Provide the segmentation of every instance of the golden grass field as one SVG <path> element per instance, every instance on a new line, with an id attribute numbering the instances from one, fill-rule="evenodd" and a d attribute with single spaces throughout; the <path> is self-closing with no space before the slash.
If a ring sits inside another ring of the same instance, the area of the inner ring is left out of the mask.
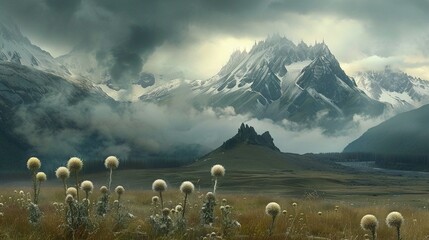
<path id="1" fill-rule="evenodd" d="M 406 220 L 402 230 L 403 239 L 416 240 L 429 239 L 429 212 L 427 208 L 414 206 L 406 201 L 386 199 L 376 201 L 346 201 L 322 199 L 315 192 L 299 199 L 256 193 L 247 193 L 225 194 L 219 191 L 217 195 L 219 206 L 221 197 L 227 199 L 227 203 L 233 207 L 233 216 L 241 225 L 232 236 L 223 239 L 364 239 L 365 231 L 360 228 L 360 220 L 365 214 L 372 213 L 379 219 L 378 239 L 395 239 L 395 231 L 388 228 L 384 222 L 385 218 L 390 211 L 400 211 Z M 151 197 L 157 194 L 151 191 L 126 191 L 122 199 L 126 209 L 136 217 L 127 222 L 126 229 L 115 229 L 111 212 L 105 218 L 97 217 L 93 208 L 91 212 L 92 219 L 97 226 L 92 232 L 79 235 L 80 239 L 200 239 L 208 233 L 215 232 L 220 233 L 220 220 L 217 218 L 212 228 L 204 227 L 200 224 L 200 210 L 203 199 L 203 192 L 196 192 L 189 197 L 188 214 L 188 227 L 194 229 L 183 234 L 175 234 L 164 237 L 154 235 L 148 220 L 151 213 Z M 41 223 L 35 226 L 29 223 L 27 210 L 16 201 L 21 197 L 14 190 L 20 191 L 21 189 L 4 188 L 0 190 L 3 206 L 1 210 L 3 214 L 0 218 L 0 239 L 70 239 L 65 236 L 65 230 L 60 225 L 64 223 L 64 212 L 55 210 L 54 202 L 64 203 L 63 189 L 56 187 L 48 187 L 42 189 L 40 197 L 40 206 L 44 214 Z M 287 210 L 286 214 L 281 213 L 276 219 L 273 235 L 269 237 L 267 231 L 272 218 L 264 213 L 267 202 L 276 201 L 281 205 L 282 210 Z M 164 197 L 165 207 L 171 208 L 182 202 L 183 197 L 178 189 L 168 189 Z M 95 203 L 99 194 L 95 193 L 90 196 L 91 202 Z M 215 217 L 220 216 L 220 208 L 216 207 Z M 31 188 L 22 188 L 26 193 Z M 291 206 L 293 202 L 297 203 L 296 207 Z"/>
<path id="2" fill-rule="evenodd" d="M 204 157 L 194 164 L 185 167 L 168 169 L 114 170 L 112 187 L 122 185 L 126 188 L 121 201 L 127 213 L 131 213 L 134 217 L 128 219 L 123 227 L 116 226 L 113 209 L 104 217 L 97 216 L 94 205 L 100 197 L 99 188 L 108 182 L 108 171 L 85 175 L 84 170 L 79 177 L 80 181 L 89 179 L 94 182 L 95 188 L 89 198 L 92 204 L 89 213 L 93 228 L 87 231 L 80 227 L 76 232 L 74 239 L 203 239 L 207 234 L 215 232 L 216 236 L 209 239 L 316 239 L 360 240 L 366 239 L 365 234 L 370 234 L 360 227 L 360 219 L 367 214 L 374 214 L 380 223 L 377 234 L 379 240 L 395 240 L 395 230 L 387 227 L 384 219 L 392 211 L 401 212 L 405 220 L 401 230 L 403 240 L 420 240 L 429 239 L 429 222 L 428 177 L 411 173 L 403 174 L 379 174 L 361 172 L 329 163 L 321 163 L 300 155 L 269 152 L 254 147 L 250 148 L 243 146 L 237 151 L 223 152 L 214 152 Z M 39 206 L 43 213 L 40 224 L 29 224 L 28 217 L 27 203 L 22 204 L 20 191 L 32 194 L 31 173 L 27 179 L 0 183 L 0 239 L 73 239 L 64 226 L 65 220 L 65 210 L 56 208 L 54 203 L 63 204 L 65 195 L 60 181 L 51 175 L 42 185 L 39 201 Z M 187 230 L 164 236 L 155 234 L 149 220 L 153 212 L 152 197 L 158 194 L 151 190 L 152 182 L 159 178 L 165 179 L 169 186 L 164 195 L 165 207 L 172 208 L 183 201 L 183 196 L 178 187 L 182 181 L 191 180 L 195 185 L 195 192 L 189 195 L 186 214 Z M 205 194 L 212 189 L 213 183 L 209 168 L 218 162 L 226 167 L 226 175 L 219 178 L 219 187 L 216 193 L 215 221 L 212 227 L 202 225 L 200 215 Z M 226 199 L 228 205 L 232 206 L 232 218 L 240 223 L 241 227 L 234 228 L 230 235 L 222 237 L 221 212 L 222 199 Z M 288 213 L 280 213 L 276 219 L 272 236 L 267 233 L 272 219 L 265 213 L 265 206 L 274 200 Z M 110 200 L 111 205 L 116 196 L 113 191 Z M 68 180 L 69 186 L 73 186 L 73 177 Z M 298 205 L 293 208 L 294 201 Z"/>

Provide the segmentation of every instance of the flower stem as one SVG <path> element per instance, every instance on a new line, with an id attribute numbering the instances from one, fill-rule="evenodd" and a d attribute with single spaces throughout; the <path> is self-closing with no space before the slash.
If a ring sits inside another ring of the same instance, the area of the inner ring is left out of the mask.
<path id="1" fill-rule="evenodd" d="M 217 178 L 216 176 L 215 180 L 213 192 L 213 194 L 215 194 L 217 186 Z"/>
<path id="2" fill-rule="evenodd" d="M 161 211 L 164 207 L 163 206 L 163 200 L 162 193 L 163 192 L 159 191 L 161 206 Z"/>
<path id="3" fill-rule="evenodd" d="M 269 230 L 269 236 L 272 236 L 273 231 L 274 227 L 274 224 L 276 216 L 273 216 L 272 218 L 272 222 L 270 227 Z"/>
<path id="4" fill-rule="evenodd" d="M 33 171 L 33 192 L 34 190 L 33 199 L 33 203 L 36 204 L 37 204 L 37 190 L 36 175 L 36 171 Z"/>
<path id="5" fill-rule="evenodd" d="M 39 181 L 37 192 L 36 203 L 37 205 L 39 198 L 41 185 L 41 181 Z"/>
<path id="6" fill-rule="evenodd" d="M 397 239 L 400 240 L 400 227 L 397 227 Z"/>
<path id="7" fill-rule="evenodd" d="M 67 186 L 65 180 L 66 179 L 62 179 L 63 184 L 65 193 L 65 196 L 67 196 Z"/>
<path id="8" fill-rule="evenodd" d="M 186 206 L 187 198 L 188 194 L 185 194 L 184 202 L 182 214 L 182 218 L 184 218 L 185 214 Z"/>
<path id="9" fill-rule="evenodd" d="M 114 169 L 110 168 L 109 180 L 108 187 L 109 193 L 111 189 L 112 175 L 113 170 Z"/>

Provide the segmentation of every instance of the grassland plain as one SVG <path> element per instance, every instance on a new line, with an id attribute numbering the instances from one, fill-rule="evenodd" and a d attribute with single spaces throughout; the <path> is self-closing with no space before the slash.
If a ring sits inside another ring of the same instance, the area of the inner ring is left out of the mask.
<path id="1" fill-rule="evenodd" d="M 425 175 L 378 173 L 359 171 L 327 162 L 316 161 L 301 155 L 281 153 L 254 146 L 242 145 L 230 151 L 217 150 L 205 156 L 195 163 L 186 167 L 165 169 L 119 170 L 114 170 L 112 186 L 122 185 L 126 189 L 121 199 L 126 210 L 134 216 L 128 220 L 125 228 L 118 228 L 109 212 L 105 218 L 95 216 L 95 206 L 91 205 L 90 215 L 96 226 L 92 231 L 77 233 L 77 239 L 200 239 L 210 232 L 221 233 L 220 207 L 222 199 L 226 199 L 228 205 L 232 206 L 232 217 L 240 223 L 241 227 L 235 229 L 234 234 L 222 239 L 365 239 L 365 234 L 370 234 L 359 227 L 360 219 L 366 214 L 373 214 L 379 219 L 378 239 L 388 240 L 395 239 L 395 231 L 386 227 L 385 218 L 390 211 L 400 211 L 406 220 L 401 232 L 403 239 L 429 240 L 428 179 Z M 32 191 L 30 173 L 28 179 L 12 182 L 4 181 L 0 183 L 0 201 L 3 205 L 0 209 L 0 239 L 69 239 L 64 233 L 64 210 L 58 209 L 57 205 L 64 202 L 64 194 L 61 182 L 52 176 L 42 187 L 39 202 L 43 215 L 41 223 L 35 226 L 29 223 L 27 207 L 20 199 L 20 190 L 26 193 Z M 152 182 L 159 178 L 167 180 L 168 188 L 164 195 L 165 207 L 172 208 L 183 201 L 183 196 L 179 190 L 180 183 L 187 180 L 195 183 L 196 191 L 189 196 L 187 214 L 189 230 L 184 233 L 171 235 L 164 237 L 155 235 L 149 220 L 153 210 L 151 199 L 156 193 L 150 190 Z M 205 193 L 212 190 L 213 179 L 210 175 L 210 167 L 218 163 L 226 167 L 226 175 L 220 178 L 217 193 L 216 219 L 212 227 L 204 227 L 201 223 L 200 213 Z M 108 170 L 102 173 L 82 174 L 80 180 L 92 180 L 96 188 L 89 198 L 92 204 L 96 203 L 100 196 L 97 189 L 103 185 L 108 185 Z M 268 237 L 268 229 L 272 219 L 264 213 L 266 204 L 273 201 L 278 202 L 285 212 L 276 218 L 272 237 Z"/>

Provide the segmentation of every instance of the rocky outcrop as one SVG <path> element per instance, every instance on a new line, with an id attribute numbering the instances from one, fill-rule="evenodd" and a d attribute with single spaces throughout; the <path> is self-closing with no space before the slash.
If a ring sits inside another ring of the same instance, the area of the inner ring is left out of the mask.
<path id="1" fill-rule="evenodd" d="M 257 145 L 267 147 L 271 149 L 276 151 L 280 151 L 275 145 L 273 141 L 273 139 L 268 131 L 264 132 L 262 135 L 258 135 L 253 127 L 249 126 L 246 124 L 242 123 L 239 129 L 238 128 L 238 133 L 233 137 L 222 144 L 221 148 L 227 150 L 227 149 L 231 149 L 242 143 L 252 145 Z"/>

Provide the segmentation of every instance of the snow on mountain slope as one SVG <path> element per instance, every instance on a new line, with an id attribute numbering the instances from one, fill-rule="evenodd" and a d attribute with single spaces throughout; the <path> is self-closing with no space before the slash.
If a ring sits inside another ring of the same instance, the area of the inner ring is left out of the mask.
<path id="1" fill-rule="evenodd" d="M 269 106 L 265 114 L 275 120 L 281 120 L 285 118 L 292 121 L 311 124 L 324 127 L 326 129 L 331 129 L 339 126 L 339 122 L 333 120 L 339 120 L 346 122 L 351 117 L 356 114 L 372 116 L 376 116 L 380 114 L 384 111 L 385 105 L 370 98 L 357 87 L 353 79 L 349 78 L 341 68 L 338 62 L 325 44 L 319 44 L 319 54 L 306 66 L 300 71 L 298 76 L 286 78 L 290 84 L 284 84 L 286 87 L 280 99 Z"/>
<path id="2" fill-rule="evenodd" d="M 64 77 L 69 77 L 70 73 L 67 68 L 60 64 L 47 52 L 32 44 L 29 39 L 22 35 L 17 25 L 7 19 L 4 16 L 0 18 L 0 62 L 11 62 L 28 66 Z"/>
<path id="3" fill-rule="evenodd" d="M 396 111 L 401 112 L 416 108 L 422 105 L 429 103 L 429 82 L 421 79 L 410 76 L 405 73 L 398 70 L 394 70 L 387 65 L 383 71 L 376 71 L 360 72 L 354 77 L 359 88 L 361 88 L 367 95 L 376 100 L 391 104 Z"/>
<path id="4" fill-rule="evenodd" d="M 218 74 L 201 86 L 194 88 L 194 92 L 197 92 L 196 101 L 202 105 L 207 105 L 219 107 L 233 106 L 238 113 L 251 113 L 257 116 L 263 116 L 266 108 L 271 104 L 281 98 L 283 92 L 292 82 L 302 69 L 305 66 L 321 51 L 320 44 L 310 47 L 302 42 L 296 45 L 285 37 L 275 35 L 255 44 L 249 52 L 243 51 L 234 52 L 227 64 L 222 68 Z"/>
<path id="5" fill-rule="evenodd" d="M 225 66 L 212 78 L 205 80 L 173 82 L 156 88 L 143 95 L 140 99 L 144 101 L 167 102 L 185 91 L 188 100 L 198 108 L 211 107 L 233 107 L 237 113 L 248 114 L 260 118 L 269 118 L 275 120 L 281 120 L 286 119 L 304 124 L 314 122 L 323 116 L 328 124 L 332 119 L 339 118 L 346 122 L 355 114 L 374 116 L 381 114 L 384 110 L 386 105 L 368 97 L 364 92 L 358 89 L 353 79 L 347 76 L 325 43 L 317 43 L 313 46 L 309 46 L 302 42 L 296 45 L 285 37 L 273 36 L 255 44 L 249 52 L 243 51 L 234 52 Z"/>

